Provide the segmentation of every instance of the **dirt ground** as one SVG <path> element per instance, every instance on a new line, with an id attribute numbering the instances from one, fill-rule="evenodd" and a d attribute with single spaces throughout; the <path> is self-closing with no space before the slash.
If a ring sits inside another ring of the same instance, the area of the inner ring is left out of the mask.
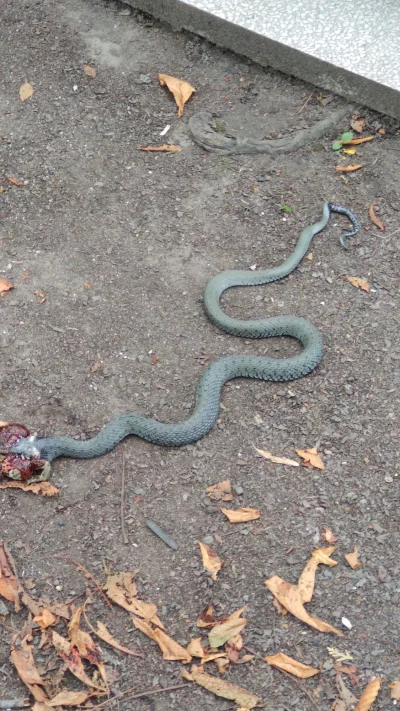
<path id="1" fill-rule="evenodd" d="M 62 490 L 56 498 L 46 498 L 12 490 L 1 491 L 1 535 L 14 556 L 22 583 L 33 580 L 32 595 L 84 603 L 87 579 L 57 554 L 71 555 L 104 583 L 105 571 L 136 571 L 140 597 L 156 605 L 169 634 L 182 644 L 199 635 L 195 620 L 210 601 L 220 617 L 247 604 L 245 644 L 262 656 L 280 651 L 322 669 L 322 674 L 299 685 L 260 659 L 230 667 L 225 678 L 254 692 L 274 711 L 328 711 L 337 695 L 329 646 L 351 654 L 359 677 L 351 691 L 358 697 L 374 674 L 386 680 L 373 709 L 391 708 L 389 681 L 400 678 L 399 436 L 400 345 L 399 340 L 400 139 L 395 121 L 359 108 L 375 140 L 360 147 L 350 161 L 362 163 L 362 170 L 342 175 L 333 169 L 341 160 L 329 149 L 336 132 L 298 153 L 272 159 L 265 156 L 222 157 L 202 151 L 190 138 L 186 120 L 201 109 L 214 112 L 234 131 L 270 138 L 312 123 L 342 104 L 336 96 L 325 108 L 316 101 L 318 89 L 265 69 L 188 34 L 176 32 L 144 15 L 104 0 L 1 2 L 1 151 L 2 169 L 0 274 L 16 285 L 1 301 L 1 420 L 20 422 L 41 433 L 92 437 L 112 416 L 134 410 L 170 423 L 184 419 L 192 408 L 196 381 L 207 363 L 229 353 L 269 354 L 283 358 L 298 348 L 287 339 L 245 343 L 212 327 L 202 309 L 202 293 L 207 280 L 220 270 L 278 265 L 291 251 L 301 228 L 318 220 L 323 199 L 354 209 L 363 226 L 346 253 L 337 241 L 347 219 L 336 217 L 312 245 L 313 257 L 278 285 L 232 290 L 223 301 L 226 312 L 245 319 L 291 312 L 311 319 L 324 336 L 324 361 L 311 376 L 291 383 L 233 382 L 224 388 L 219 425 L 201 442 L 175 450 L 160 448 L 132 437 L 102 459 L 86 461 L 56 460 L 51 479 Z M 90 618 L 103 620 L 120 642 L 144 653 L 145 659 L 126 656 L 101 643 L 113 680 L 112 691 L 157 689 L 181 684 L 181 663 L 163 660 L 159 648 L 131 625 L 128 614 L 116 607 L 111 613 L 95 593 Z M 320 567 L 310 612 L 344 630 L 344 638 L 319 633 L 290 616 L 280 617 L 263 582 L 275 574 L 295 584 L 312 549 L 324 544 L 324 527 L 337 534 L 336 568 Z M 232 703 L 189 683 L 187 688 L 130 701 L 129 696 L 105 708 L 197 711 L 233 709 Z M 0 697 L 23 697 L 28 694 L 9 660 L 10 639 L 23 620 L 9 608 L 0 619 Z M 231 525 L 204 493 L 206 486 L 230 478 L 234 492 L 233 507 L 256 507 L 263 514 L 256 523 Z M 318 446 L 326 471 L 287 467 L 260 460 L 253 445 L 295 459 L 295 449 Z M 158 71 L 186 79 L 198 90 L 179 119 L 172 96 L 158 85 Z M 202 567 L 198 540 L 206 541 L 226 563 L 215 582 Z M 151 517 L 174 537 L 180 550 L 171 551 L 145 527 L 144 518 Z M 166 141 L 183 146 L 178 154 L 145 154 L 136 147 Z M 129 544 L 122 542 L 120 508 L 123 453 L 126 467 L 125 518 Z M 357 545 L 363 566 L 352 571 L 343 558 Z M 373 202 L 387 229 L 383 233 L 369 221 L 368 206 Z M 56 657 L 52 648 L 37 650 L 37 664 L 50 667 Z M 372 289 L 367 294 L 344 280 L 347 274 L 367 279 Z M 18 88 L 26 79 L 34 86 L 34 97 L 22 103 Z M 82 73 L 84 62 L 97 68 L 95 80 Z M 350 619 L 352 630 L 342 628 L 341 617 Z M 72 676 L 65 677 L 67 687 L 76 688 Z M 8 177 L 25 181 L 19 188 Z M 338 132 L 350 128 L 345 119 Z"/>

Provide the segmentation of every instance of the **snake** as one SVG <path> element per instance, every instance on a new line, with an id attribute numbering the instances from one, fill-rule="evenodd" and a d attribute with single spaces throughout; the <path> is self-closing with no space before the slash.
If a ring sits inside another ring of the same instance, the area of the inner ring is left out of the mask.
<path id="1" fill-rule="evenodd" d="M 204 309 L 210 321 L 228 334 L 248 339 L 256 339 L 288 336 L 300 342 L 303 348 L 300 353 L 290 357 L 278 358 L 250 355 L 231 355 L 220 358 L 208 366 L 198 380 L 194 411 L 185 421 L 174 424 L 164 423 L 135 413 L 123 414 L 112 419 L 93 437 L 86 440 L 77 440 L 68 436 L 38 437 L 34 435 L 20 438 L 11 448 L 12 453 L 24 458 L 38 458 L 50 462 L 59 457 L 87 459 L 101 456 L 111 451 L 127 436 L 134 435 L 157 445 L 180 447 L 198 441 L 210 432 L 219 417 L 221 392 L 225 383 L 236 378 L 248 378 L 278 382 L 295 380 L 312 372 L 321 361 L 323 354 L 323 344 L 321 334 L 309 320 L 293 315 L 281 315 L 258 320 L 242 320 L 230 317 L 221 308 L 220 301 L 223 293 L 232 287 L 262 285 L 283 279 L 295 269 L 306 254 L 314 237 L 325 228 L 332 212 L 345 215 L 351 221 L 353 229 L 342 234 L 339 241 L 347 249 L 347 240 L 357 234 L 360 224 L 354 213 L 345 207 L 326 202 L 323 206 L 321 219 L 302 231 L 292 253 L 279 266 L 255 271 L 249 270 L 231 270 L 221 272 L 207 282 L 204 293 Z"/>

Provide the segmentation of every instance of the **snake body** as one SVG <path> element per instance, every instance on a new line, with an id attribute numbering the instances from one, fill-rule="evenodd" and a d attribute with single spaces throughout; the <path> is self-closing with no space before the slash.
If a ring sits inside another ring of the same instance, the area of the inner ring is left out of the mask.
<path id="1" fill-rule="evenodd" d="M 226 315 L 220 307 L 220 296 L 228 289 L 235 286 L 248 286 L 265 284 L 282 279 L 294 270 L 306 253 L 314 236 L 327 225 L 331 212 L 344 213 L 353 223 L 353 230 L 345 233 L 340 238 L 342 245 L 346 246 L 345 239 L 354 236 L 359 228 L 359 222 L 352 212 L 341 206 L 324 203 L 322 216 L 319 221 L 303 230 L 291 255 L 279 266 L 259 271 L 235 270 L 222 272 L 209 281 L 204 291 L 204 306 L 209 319 L 227 333 L 245 338 L 263 338 L 281 336 L 289 336 L 301 342 L 303 349 L 299 355 L 279 359 L 246 355 L 235 355 L 224 357 L 211 364 L 200 377 L 197 388 L 195 409 L 189 418 L 179 424 L 166 424 L 134 413 L 122 415 L 113 419 L 94 437 L 85 441 L 79 441 L 66 436 L 58 436 L 47 438 L 25 437 L 12 447 L 12 452 L 27 457 L 38 457 L 50 461 L 61 456 L 77 458 L 93 458 L 111 452 L 127 435 L 135 435 L 158 445 L 181 446 L 195 442 L 205 436 L 214 426 L 219 415 L 220 399 L 222 387 L 229 380 L 240 377 L 274 381 L 289 381 L 309 374 L 322 359 L 323 347 L 321 335 L 314 325 L 307 320 L 293 315 L 281 316 L 259 320 L 239 320 Z"/>

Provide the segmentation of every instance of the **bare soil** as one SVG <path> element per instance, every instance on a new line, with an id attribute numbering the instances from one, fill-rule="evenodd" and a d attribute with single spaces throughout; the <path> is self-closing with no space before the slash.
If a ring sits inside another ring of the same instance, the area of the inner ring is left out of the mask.
<path id="1" fill-rule="evenodd" d="M 224 388 L 219 425 L 202 442 L 176 450 L 160 448 L 131 437 L 105 458 L 89 461 L 55 461 L 51 480 L 62 489 L 54 499 L 9 490 L 1 491 L 1 535 L 14 555 L 22 581 L 34 581 L 33 593 L 56 600 L 85 601 L 87 579 L 57 554 L 68 554 L 104 582 L 104 569 L 136 572 L 141 599 L 155 603 L 170 635 L 184 645 L 197 635 L 196 618 L 211 600 L 220 616 L 247 604 L 246 644 L 262 655 L 282 651 L 312 665 L 324 664 L 322 674 L 306 682 L 312 700 L 290 679 L 260 660 L 231 668 L 225 677 L 257 694 L 275 711 L 328 711 L 337 693 L 328 646 L 349 651 L 358 667 L 359 685 L 351 689 L 358 697 L 371 676 L 399 679 L 399 425 L 400 355 L 399 332 L 400 142 L 396 124 L 384 117 L 359 108 L 375 140 L 357 148 L 362 170 L 342 176 L 333 169 L 341 160 L 329 148 L 336 133 L 299 152 L 274 160 L 261 156 L 222 157 L 202 151 L 187 132 L 187 117 L 200 110 L 216 112 L 232 131 L 272 138 L 323 117 L 343 101 L 335 97 L 325 108 L 315 99 L 320 90 L 221 50 L 189 34 L 172 32 L 168 27 L 117 3 L 92 0 L 1 2 L 1 152 L 2 168 L 0 274 L 16 285 L 1 301 L 1 420 L 21 422 L 39 433 L 92 437 L 112 416 L 134 410 L 170 423 L 184 419 L 192 408 L 196 381 L 208 362 L 229 353 L 256 353 L 281 357 L 297 351 L 291 341 L 244 342 L 221 333 L 210 324 L 202 309 L 202 292 L 208 279 L 221 270 L 277 265 L 290 253 L 301 229 L 319 218 L 323 199 L 354 209 L 363 226 L 346 253 L 337 239 L 348 222 L 338 216 L 315 241 L 312 261 L 307 260 L 287 279 L 271 287 L 234 290 L 223 299 L 227 312 L 244 319 L 291 312 L 311 319 L 323 333 L 326 355 L 312 376 L 287 384 L 235 381 Z M 145 659 L 127 657 L 101 644 L 113 678 L 113 694 L 135 686 L 136 691 L 180 684 L 180 663 L 164 661 L 154 643 L 133 629 L 126 612 L 107 608 L 96 594 L 89 615 L 104 621 L 121 643 L 143 651 Z M 275 574 L 295 583 L 313 547 L 322 545 L 325 526 L 337 534 L 336 568 L 319 570 L 311 613 L 341 628 L 342 616 L 353 624 L 343 639 L 321 634 L 291 617 L 279 617 L 263 580 Z M 231 709 L 232 704 L 188 683 L 187 689 L 131 701 L 121 698 L 118 709 L 161 710 Z M 233 505 L 259 508 L 263 514 L 257 523 L 230 525 L 204 492 L 206 486 L 229 477 L 235 490 Z M 21 628 L 21 617 L 10 610 L 0 621 L 0 697 L 23 697 L 27 693 L 9 660 L 10 630 Z M 270 464 L 256 456 L 254 445 L 282 456 L 296 457 L 294 449 L 317 446 L 327 468 L 323 472 Z M 179 121 L 172 96 L 158 85 L 158 71 L 185 79 L 198 89 Z M 205 539 L 226 563 L 215 583 L 202 568 L 197 541 Z M 152 517 L 175 538 L 180 550 L 171 551 L 145 527 L 144 518 Z M 145 154 L 136 147 L 167 141 L 183 146 L 177 154 Z M 123 450 L 126 469 L 125 518 L 129 544 L 121 540 L 120 502 Z M 343 557 L 358 545 L 363 567 L 351 571 Z M 369 222 L 368 206 L 373 202 L 387 229 L 383 233 Z M 366 278 L 372 290 L 367 294 L 345 281 L 346 274 Z M 387 683 L 374 706 L 375 711 L 392 706 Z M 18 89 L 26 79 L 35 87 L 33 97 L 22 103 Z M 55 659 L 50 649 L 38 651 L 38 663 L 46 666 Z M 86 62 L 97 68 L 95 80 L 81 70 Z M 8 181 L 8 176 L 25 182 L 19 188 Z"/>

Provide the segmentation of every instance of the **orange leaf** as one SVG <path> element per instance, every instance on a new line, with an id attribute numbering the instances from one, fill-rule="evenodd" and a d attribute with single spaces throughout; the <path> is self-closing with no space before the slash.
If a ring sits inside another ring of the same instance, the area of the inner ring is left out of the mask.
<path id="1" fill-rule="evenodd" d="M 14 288 L 14 285 L 10 282 L 7 280 L 3 278 L 0 278 L 0 293 L 1 293 L 5 292 Z"/>
<path id="2" fill-rule="evenodd" d="M 42 685 L 44 682 L 40 675 L 38 670 L 35 665 L 32 650 L 33 648 L 24 640 L 21 650 L 12 649 L 11 654 L 11 659 L 21 679 L 25 684 L 34 685 Z"/>
<path id="3" fill-rule="evenodd" d="M 28 99 L 32 96 L 34 91 L 32 85 L 28 82 L 24 82 L 26 83 L 22 84 L 19 90 L 19 93 L 21 101 L 24 101 Z"/>
<path id="4" fill-rule="evenodd" d="M 151 639 L 157 642 L 162 652 L 164 659 L 174 661 L 181 661 L 184 663 L 189 663 L 192 658 L 189 652 L 174 640 L 167 635 L 164 631 L 158 628 L 154 628 L 147 622 L 139 618 L 132 616 L 133 625 Z"/>
<path id="5" fill-rule="evenodd" d="M 309 448 L 311 449 L 300 450 L 296 450 L 296 453 L 304 460 L 302 465 L 310 469 L 316 468 L 323 471 L 325 468 L 320 456 L 317 452 L 317 448 Z"/>
<path id="6" fill-rule="evenodd" d="M 310 560 L 307 563 L 299 578 L 297 585 L 299 589 L 301 599 L 303 603 L 310 602 L 313 594 L 315 582 L 315 576 L 318 565 L 323 564 L 333 567 L 337 565 L 337 561 L 332 560 L 330 556 L 336 548 L 332 546 L 324 549 L 318 549 L 312 552 Z"/>
<path id="7" fill-rule="evenodd" d="M 386 131 L 384 127 L 381 127 L 378 131 L 379 134 L 381 135 L 385 135 L 386 133 Z"/>
<path id="8" fill-rule="evenodd" d="M 0 484 L 0 489 L 16 488 L 36 494 L 42 494 L 42 496 L 54 496 L 58 494 L 60 490 L 49 482 L 47 481 L 40 482 L 36 482 L 29 484 L 28 482 L 12 481 L 8 481 Z"/>
<path id="9" fill-rule="evenodd" d="M 247 622 L 247 619 L 240 617 L 246 608 L 244 607 L 232 613 L 225 622 L 215 625 L 208 634 L 208 638 L 210 647 L 216 648 L 221 646 L 239 634 L 243 629 Z"/>
<path id="10" fill-rule="evenodd" d="M 12 184 L 19 187 L 20 186 L 24 185 L 24 181 L 19 181 L 12 177 L 8 177 L 7 180 Z"/>
<path id="11" fill-rule="evenodd" d="M 216 552 L 208 546 L 203 543 L 199 541 L 202 558 L 203 567 L 211 573 L 211 579 L 216 580 L 218 572 L 219 572 L 222 566 L 222 563 Z"/>
<path id="12" fill-rule="evenodd" d="M 304 679 L 314 676 L 320 672 L 319 669 L 306 665 L 292 658 L 281 652 L 274 655 L 264 657 L 265 661 L 272 666 L 290 673 L 295 676 Z"/>
<path id="13" fill-rule="evenodd" d="M 113 575 L 109 575 L 104 589 L 108 597 L 117 604 L 132 613 L 147 620 L 152 621 L 160 627 L 164 627 L 156 615 L 157 611 L 157 607 L 151 603 L 146 603 L 136 598 L 137 592 L 136 584 L 134 582 L 134 573 L 123 572 Z"/>
<path id="14" fill-rule="evenodd" d="M 200 628 L 205 628 L 214 626 L 216 623 L 213 616 L 214 612 L 211 603 L 201 614 L 199 618 L 197 619 L 196 626 Z"/>
<path id="15" fill-rule="evenodd" d="M 101 660 L 101 652 L 88 632 L 85 631 L 80 628 L 80 621 L 83 609 L 83 606 L 79 606 L 74 612 L 68 626 L 68 631 L 71 643 L 78 651 L 80 655 L 98 668 L 104 682 L 107 684 L 107 677 L 104 665 Z"/>
<path id="16" fill-rule="evenodd" d="M 255 448 L 258 453 L 264 458 L 274 463 L 298 467 L 299 463 L 291 459 L 283 458 L 272 455 L 270 452 Z"/>
<path id="17" fill-rule="evenodd" d="M 187 82 L 176 78 L 166 74 L 159 73 L 158 76 L 161 86 L 167 86 L 173 95 L 178 107 L 178 117 L 182 117 L 184 105 L 196 90 Z"/>
<path id="18" fill-rule="evenodd" d="M 337 171 L 344 172 L 353 172 L 358 170 L 362 168 L 364 166 L 361 164 L 350 164 L 346 166 L 335 166 L 335 170 Z"/>
<path id="19" fill-rule="evenodd" d="M 84 669 L 82 660 L 76 648 L 66 639 L 57 633 L 58 632 L 52 631 L 52 642 L 58 654 L 66 663 L 70 671 L 74 675 L 87 686 L 95 688 L 101 691 L 105 691 L 104 687 L 100 687 L 89 678 Z"/>
<path id="20" fill-rule="evenodd" d="M 83 70 L 87 77 L 88 76 L 90 78 L 95 78 L 97 73 L 95 68 L 90 65 L 86 64 L 83 65 Z"/>
<path id="21" fill-rule="evenodd" d="M 44 629 L 55 624 L 57 620 L 56 616 L 46 608 L 33 618 L 33 621 L 37 623 L 43 629 Z"/>
<path id="22" fill-rule="evenodd" d="M 355 545 L 353 552 L 344 555 L 347 562 L 352 569 L 356 569 L 360 567 L 362 565 L 361 564 L 358 560 L 358 550 L 356 546 Z"/>
<path id="23" fill-rule="evenodd" d="M 366 122 L 364 117 L 355 115 L 352 119 L 350 123 L 352 129 L 356 131 L 357 133 L 361 133 L 365 130 L 366 126 Z"/>
<path id="24" fill-rule="evenodd" d="M 359 145 L 369 141 L 374 140 L 375 137 L 373 136 L 367 136 L 369 137 L 358 138 L 352 139 L 346 143 L 346 147 L 348 145 Z"/>
<path id="25" fill-rule="evenodd" d="M 228 518 L 231 523 L 237 523 L 246 522 L 254 520 L 259 519 L 261 515 L 260 511 L 252 508 L 240 508 L 236 510 L 231 510 L 223 508 L 220 508 L 220 511 Z"/>
<path id="26" fill-rule="evenodd" d="M 368 711 L 375 700 L 378 694 L 381 684 L 381 680 L 378 678 L 373 678 L 368 684 L 361 696 L 358 702 L 354 711 Z"/>
<path id="27" fill-rule="evenodd" d="M 208 487 L 205 491 L 209 497 L 213 500 L 231 501 L 233 498 L 230 480 L 224 480 Z"/>
<path id="28" fill-rule="evenodd" d="M 391 689 L 391 699 L 395 701 L 400 701 L 400 681 L 396 680 L 389 684 L 389 686 Z"/>
<path id="29" fill-rule="evenodd" d="M 68 706 L 78 706 L 84 703 L 88 699 L 90 695 L 88 692 L 80 691 L 73 691 L 63 690 L 54 697 L 49 701 L 46 702 L 47 706 L 54 707 L 63 705 Z"/>
<path id="30" fill-rule="evenodd" d="M 239 705 L 248 709 L 252 709 L 259 704 L 262 700 L 250 692 L 236 685 L 206 673 L 197 667 L 193 666 L 189 672 L 185 670 L 181 673 L 184 678 L 194 682 L 218 696 L 235 702 Z"/>
<path id="31" fill-rule="evenodd" d="M 178 152 L 182 150 L 181 146 L 172 145 L 166 144 L 162 144 L 164 145 L 156 146 L 139 146 L 138 145 L 137 150 L 149 152 Z"/>
<path id="32" fill-rule="evenodd" d="M 13 573 L 5 551 L 4 544 L 0 542 L 0 596 L 4 597 L 8 601 L 14 603 L 15 611 L 18 612 L 21 608 L 19 597 L 19 584 Z"/>
<path id="33" fill-rule="evenodd" d="M 366 292 L 370 292 L 370 286 L 368 282 L 365 278 L 359 278 L 352 276 L 346 276 L 346 280 L 350 283 L 355 287 L 360 289 Z"/>
<path id="34" fill-rule="evenodd" d="M 385 231 L 385 226 L 382 222 L 376 215 L 374 209 L 374 205 L 372 202 L 368 210 L 369 216 L 371 220 L 381 231 Z"/>
<path id="35" fill-rule="evenodd" d="M 296 617 L 303 622 L 316 629 L 322 632 L 331 632 L 343 637 L 343 633 L 327 623 L 309 614 L 304 608 L 299 587 L 291 584 L 278 576 L 275 576 L 265 581 L 265 585 L 284 607 Z"/>
<path id="36" fill-rule="evenodd" d="M 338 540 L 336 535 L 333 533 L 331 529 L 327 528 L 325 528 L 324 531 L 324 538 L 327 543 L 334 543 Z"/>

